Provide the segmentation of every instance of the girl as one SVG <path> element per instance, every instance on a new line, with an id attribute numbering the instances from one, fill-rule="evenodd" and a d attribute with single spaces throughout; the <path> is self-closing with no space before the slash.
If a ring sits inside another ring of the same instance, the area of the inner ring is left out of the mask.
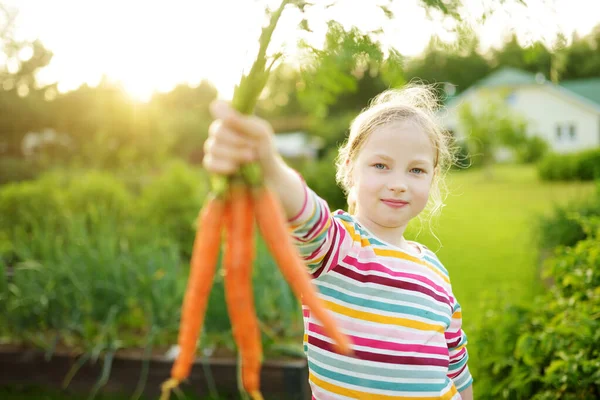
<path id="1" fill-rule="evenodd" d="M 214 103 L 211 110 L 214 117 L 205 146 L 204 167 L 211 173 L 232 174 L 244 163 L 257 160 L 262 167 L 265 181 L 278 195 L 289 220 L 291 236 L 305 261 L 321 297 L 353 344 L 354 355 L 350 357 L 336 354 L 317 320 L 304 307 L 304 347 L 308 360 L 310 385 L 315 399 L 472 399 L 472 380 L 467 364 L 466 336 L 462 330 L 461 308 L 453 294 L 448 273 L 434 253 L 419 243 L 406 240 L 403 235 L 408 223 L 427 209 L 434 212 L 441 208 L 440 184 L 442 173 L 451 160 L 447 137 L 434 120 L 435 100 L 431 90 L 422 85 L 383 92 L 353 121 L 347 142 L 341 147 L 336 165 L 338 182 L 348 195 L 349 211 L 338 210 L 332 213 L 325 201 L 306 186 L 300 175 L 286 165 L 275 149 L 271 125 L 256 116 L 242 116 L 223 102 Z"/>

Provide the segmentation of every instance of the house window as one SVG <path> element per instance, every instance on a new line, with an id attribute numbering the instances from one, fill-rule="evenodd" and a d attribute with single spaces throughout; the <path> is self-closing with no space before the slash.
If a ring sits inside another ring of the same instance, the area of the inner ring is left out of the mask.
<path id="1" fill-rule="evenodd" d="M 512 91 L 505 96 L 505 102 L 509 105 L 514 105 L 516 102 L 516 93 L 513 91 Z"/>
<path id="2" fill-rule="evenodd" d="M 575 141 L 576 139 L 576 127 L 574 123 L 571 123 L 569 126 L 569 136 L 572 141 Z"/>
<path id="3" fill-rule="evenodd" d="M 562 136 L 562 128 L 561 124 L 557 124 L 556 127 L 556 132 L 555 130 L 556 136 L 556 140 L 559 141 L 561 140 Z"/>

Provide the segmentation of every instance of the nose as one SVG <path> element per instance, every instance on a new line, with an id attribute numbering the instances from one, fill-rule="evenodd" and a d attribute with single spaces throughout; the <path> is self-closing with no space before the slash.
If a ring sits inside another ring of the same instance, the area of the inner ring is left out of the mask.
<path id="1" fill-rule="evenodd" d="M 407 185 L 403 179 L 395 178 L 389 181 L 387 185 L 388 190 L 398 193 L 406 192 L 407 190 Z"/>

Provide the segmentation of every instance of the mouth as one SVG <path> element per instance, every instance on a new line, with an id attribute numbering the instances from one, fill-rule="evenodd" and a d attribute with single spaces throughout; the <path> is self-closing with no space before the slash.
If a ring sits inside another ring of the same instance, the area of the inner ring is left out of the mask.
<path id="1" fill-rule="evenodd" d="M 408 202 L 403 200 L 387 199 L 381 199 L 382 202 L 386 205 L 393 208 L 401 208 L 409 204 Z"/>

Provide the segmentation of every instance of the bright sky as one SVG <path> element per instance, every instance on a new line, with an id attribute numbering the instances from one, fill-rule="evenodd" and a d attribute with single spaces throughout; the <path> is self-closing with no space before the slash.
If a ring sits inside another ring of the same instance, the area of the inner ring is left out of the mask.
<path id="1" fill-rule="evenodd" d="M 154 91 L 167 91 L 180 82 L 196 84 L 203 79 L 209 79 L 219 90 L 221 97 L 229 98 L 244 68 L 254 55 L 266 4 L 277 6 L 278 0 L 0 0 L 19 11 L 15 32 L 18 39 L 39 39 L 55 54 L 52 62 L 38 77 L 42 83 L 59 82 L 59 91 L 75 89 L 83 83 L 96 86 L 103 74 L 122 84 L 129 94 L 140 100 L 147 100 Z M 396 20 L 386 21 L 376 4 L 385 2 L 373 0 L 339 0 L 338 5 L 326 11 L 316 6 L 308 18 L 315 33 L 307 38 L 315 45 L 320 44 L 324 34 L 326 20 L 335 19 L 346 26 L 355 25 L 362 29 L 372 29 L 382 26 L 385 33 L 381 40 L 406 55 L 418 54 L 428 42 L 432 33 L 444 34 L 444 24 L 428 20 L 417 0 L 396 1 L 391 9 L 396 13 Z M 507 1 L 510 5 L 494 15 L 478 28 L 483 46 L 497 45 L 505 33 L 515 30 L 523 41 L 554 38 L 557 31 L 587 33 L 600 21 L 600 0 L 529 0 L 527 9 Z M 288 8 L 279 23 L 271 49 L 283 49 L 286 54 L 292 54 L 299 32 L 296 28 L 301 18 L 296 9 Z M 462 0 L 469 12 L 476 14 L 482 10 L 482 4 L 499 3 L 494 0 Z"/>

